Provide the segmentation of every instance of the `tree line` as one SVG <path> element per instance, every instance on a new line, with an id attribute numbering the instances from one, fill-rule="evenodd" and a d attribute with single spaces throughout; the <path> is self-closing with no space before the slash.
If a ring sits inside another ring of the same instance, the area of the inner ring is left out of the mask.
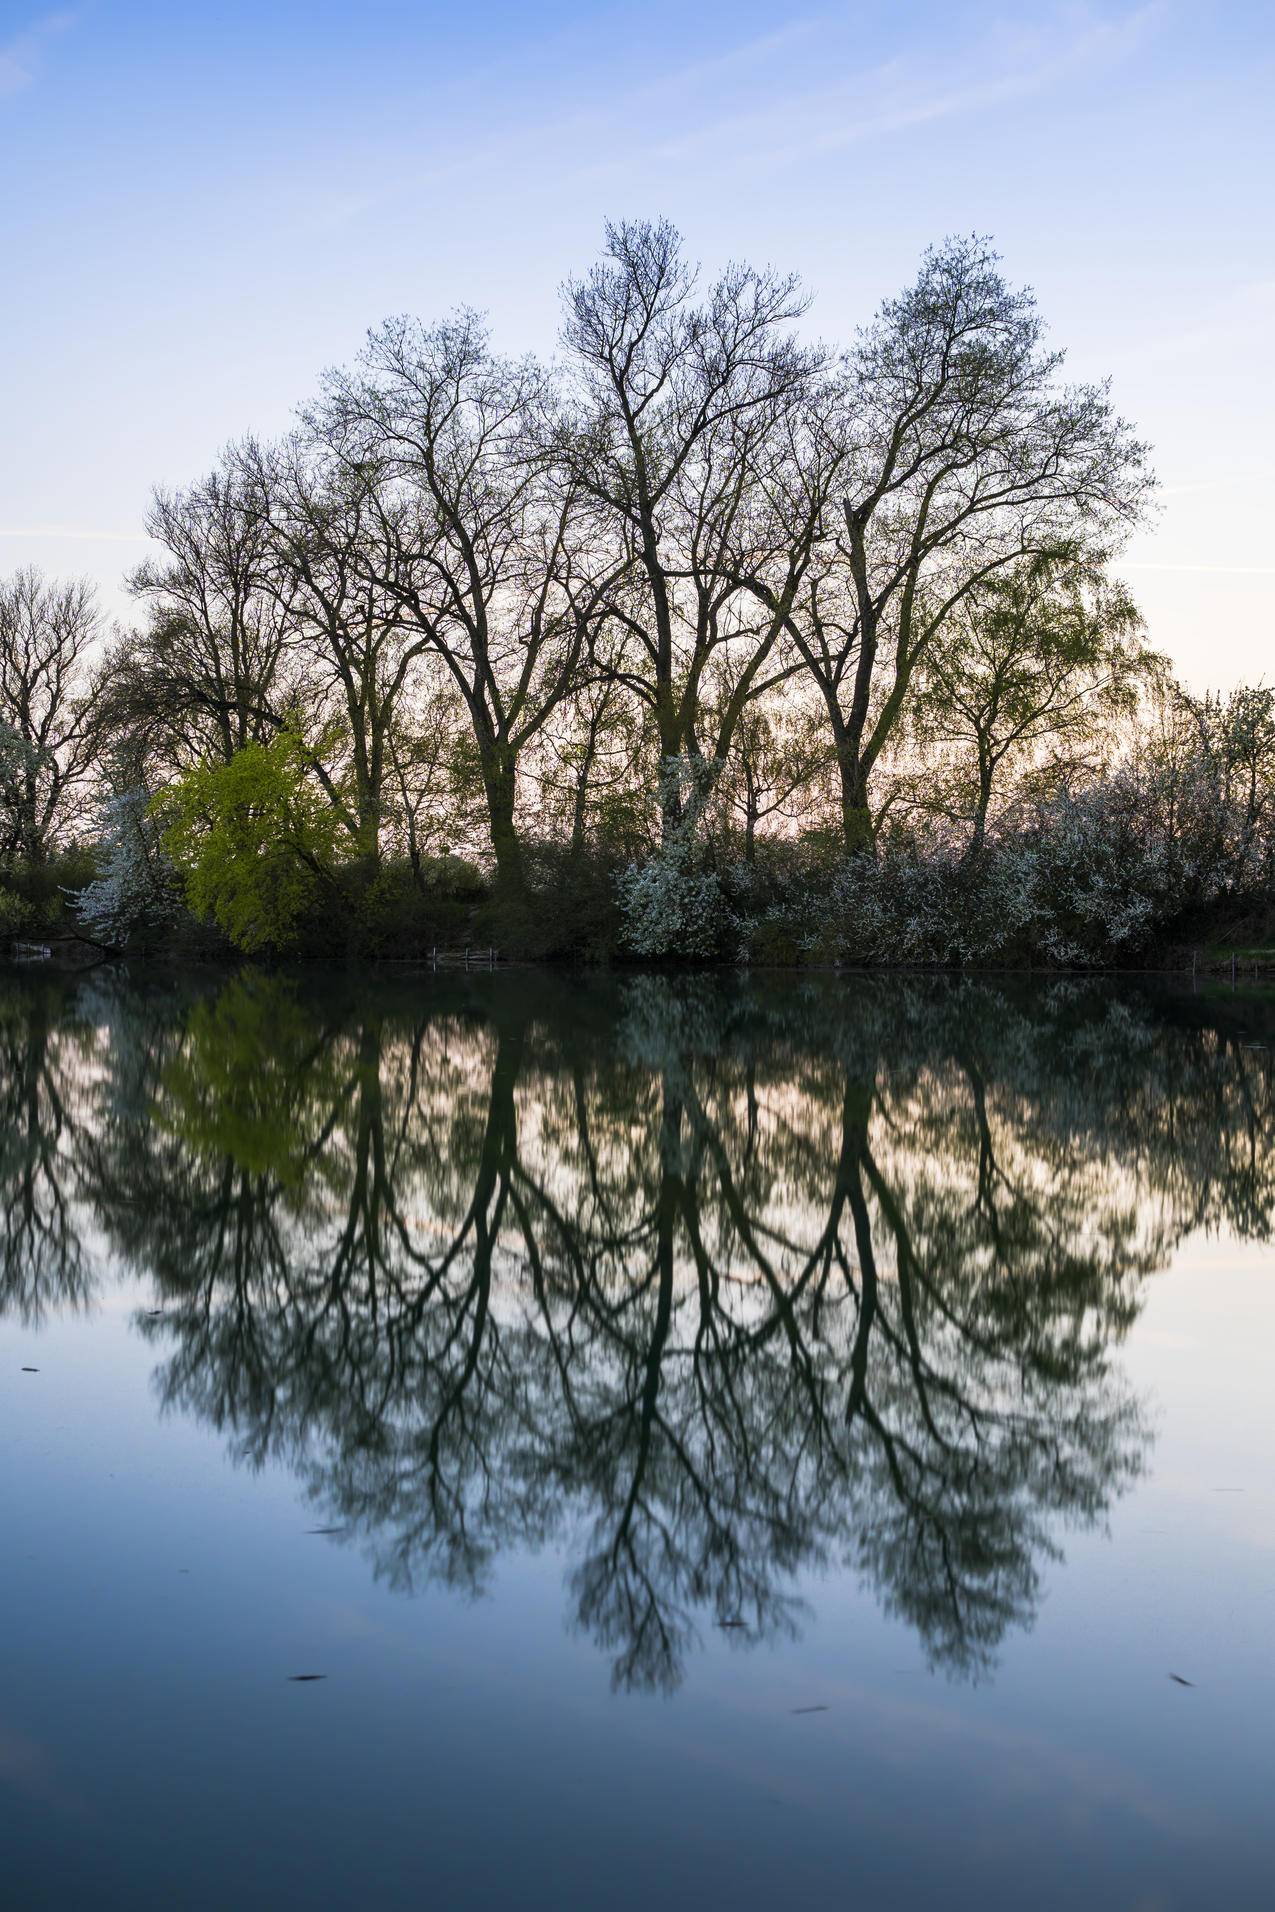
<path id="1" fill-rule="evenodd" d="M 106 635 L 87 591 L 23 573 L 0 587 L 0 826 L 12 921 L 40 894 L 33 873 L 70 842 L 96 842 L 81 919 L 112 945 L 206 923 L 244 950 L 313 945 L 336 933 L 372 948 L 484 919 L 530 949 L 625 949 L 639 955 L 951 959 L 1037 947 L 1059 962 L 1118 955 L 1194 906 L 1269 890 L 1275 706 L 1261 687 L 1226 700 L 1189 698 L 1148 646 L 1136 608 L 1111 568 L 1153 492 L 1146 452 L 1101 385 L 1068 383 L 1031 291 L 1011 285 L 987 240 L 954 238 L 926 252 L 914 281 L 841 348 L 810 340 L 805 296 L 794 276 L 736 264 L 705 280 L 667 222 L 608 225 L 601 262 L 564 285 L 560 350 L 552 363 L 498 353 L 478 314 L 383 323 L 351 367 L 330 371 L 281 441 L 238 440 L 201 480 L 153 495 L 145 526 L 158 551 L 129 578 L 137 621 Z M 1125 920 L 1100 902 L 1114 880 L 1102 856 L 1137 899 Z M 1006 924 L 999 949 L 964 924 Z"/>

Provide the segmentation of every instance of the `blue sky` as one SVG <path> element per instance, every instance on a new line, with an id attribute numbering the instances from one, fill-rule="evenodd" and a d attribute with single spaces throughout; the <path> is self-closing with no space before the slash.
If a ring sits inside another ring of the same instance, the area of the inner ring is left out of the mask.
<path id="1" fill-rule="evenodd" d="M 118 580 L 146 551 L 138 529 L 150 485 L 198 475 L 229 436 L 281 429 L 324 365 L 351 356 L 367 327 L 393 311 L 438 314 L 461 300 L 488 309 L 501 345 L 552 349 L 560 279 L 590 262 L 606 215 L 670 215 L 708 266 L 738 256 L 798 268 L 815 296 L 811 327 L 842 339 L 911 274 L 923 245 L 951 231 L 991 232 L 1013 277 L 1032 283 L 1077 376 L 1111 374 L 1118 403 L 1153 443 L 1164 490 L 1158 523 L 1131 548 L 1126 569 L 1158 642 L 1197 686 L 1266 674 L 1275 624 L 1275 542 L 1269 530 L 1275 417 L 1269 346 L 1275 330 L 1275 4 L 1270 0 L 980 4 L 980 0 L 815 5 L 681 0 L 623 4 L 281 0 L 91 0 L 54 11 L 0 0 L 0 570 L 24 561 L 94 575 L 113 614 L 128 611 Z"/>

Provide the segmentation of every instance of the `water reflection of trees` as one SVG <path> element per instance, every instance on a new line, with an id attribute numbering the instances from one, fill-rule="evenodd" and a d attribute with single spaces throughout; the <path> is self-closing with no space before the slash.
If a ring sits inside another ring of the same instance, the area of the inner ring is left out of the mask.
<path id="1" fill-rule="evenodd" d="M 793 1629 L 800 1569 L 847 1562 L 917 1629 L 933 1662 L 976 1673 L 1034 1612 L 1041 1570 L 1067 1523 L 1093 1523 L 1139 1467 L 1145 1436 L 1112 1354 L 1137 1311 L 1142 1283 L 1187 1228 L 1219 1223 L 1264 1236 L 1275 1208 L 1269 1056 L 1218 1024 L 1071 987 L 1025 996 L 977 984 L 567 985 L 536 977 L 322 992 L 249 973 L 220 988 L 139 996 L 101 986 L 62 1004 L 38 990 L 6 997 L 5 1295 L 30 1314 L 53 1280 L 84 1293 L 87 1226 L 158 1284 L 165 1314 L 142 1325 L 162 1350 L 162 1398 L 211 1421 L 249 1462 L 279 1456 L 302 1475 L 326 1518 L 360 1534 L 382 1572 L 404 1586 L 427 1574 L 476 1588 L 500 1548 L 555 1539 L 569 1551 L 573 1610 L 627 1685 L 674 1685 L 698 1626 L 729 1623 L 740 1640 Z"/>
<path id="2" fill-rule="evenodd" d="M 83 1306 L 91 1291 L 91 1274 L 76 1206 L 73 1152 L 82 1087 L 86 1034 L 58 986 L 39 983 L 27 990 L 0 990 L 0 1313 L 12 1313 L 26 1323 L 38 1323 L 50 1307 Z"/>

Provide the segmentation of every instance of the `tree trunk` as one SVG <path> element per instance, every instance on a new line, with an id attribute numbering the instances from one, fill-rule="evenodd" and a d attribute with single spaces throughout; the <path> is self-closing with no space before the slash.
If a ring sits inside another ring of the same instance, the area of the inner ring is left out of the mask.
<path id="1" fill-rule="evenodd" d="M 661 842 L 666 850 L 674 847 L 679 837 L 683 816 L 683 801 L 685 778 L 685 765 L 682 752 L 682 728 L 671 685 L 659 684 L 656 710 L 660 756 Z"/>
<path id="2" fill-rule="evenodd" d="M 868 798 L 867 777 L 853 752 L 848 746 L 839 744 L 838 757 L 840 778 L 843 839 L 846 852 L 849 856 L 870 855 L 874 848 L 874 836 Z"/>
<path id="3" fill-rule="evenodd" d="M 969 865 L 976 863 L 981 857 L 985 846 L 987 819 L 990 807 L 992 776 L 992 764 L 981 756 L 979 768 L 979 787 L 975 806 L 971 839 L 964 861 Z"/>
<path id="4" fill-rule="evenodd" d="M 588 796 L 589 786 L 597 751 L 597 736 L 601 715 L 595 712 L 590 719 L 587 741 L 583 758 L 578 770 L 577 781 L 573 804 L 572 824 L 569 848 L 569 859 L 573 866 L 578 865 L 583 857 L 586 845 Z"/>
<path id="5" fill-rule="evenodd" d="M 383 773 L 380 748 L 375 742 L 369 750 L 364 724 L 355 725 L 354 738 L 355 815 L 356 828 L 355 841 L 356 864 L 363 882 L 370 883 L 379 871 Z"/>
<path id="6" fill-rule="evenodd" d="M 505 745 L 493 744 L 482 755 L 482 771 L 489 814 L 489 828 L 496 869 L 497 888 L 504 900 L 520 900 L 525 890 L 525 874 L 521 844 L 515 822 L 516 776 L 516 754 Z"/>

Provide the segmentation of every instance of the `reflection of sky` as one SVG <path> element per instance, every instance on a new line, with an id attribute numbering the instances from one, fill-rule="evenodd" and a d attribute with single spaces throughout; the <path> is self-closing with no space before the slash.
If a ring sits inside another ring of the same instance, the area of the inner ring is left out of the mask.
<path id="1" fill-rule="evenodd" d="M 550 347 L 559 279 L 590 261 L 604 217 L 669 213 L 708 261 L 743 255 L 797 267 L 819 296 L 811 324 L 839 339 L 911 275 L 920 248 L 948 231 L 991 231 L 1014 278 L 1032 282 L 1077 375 L 1113 374 L 1117 401 L 1156 446 L 1166 511 L 1129 557 L 1154 638 L 1197 682 L 1259 675 L 1267 658 L 1275 580 L 1265 517 L 1275 400 L 1265 366 L 1275 293 L 1269 206 L 1275 14 L 1265 0 L 1100 0 L 888 4 L 888 0 L 700 0 L 542 0 L 535 6 L 368 0 L 361 7 L 233 0 L 163 7 L 145 0 L 59 9 L 0 9 L 0 245 L 14 296 L 0 309 L 0 349 L 11 376 L 0 399 L 0 431 L 24 453 L 0 469 L 0 569 L 27 559 L 100 577 L 116 608 L 120 573 L 144 553 L 137 529 L 149 485 L 195 476 L 229 436 L 280 430 L 325 363 L 351 355 L 369 324 L 401 309 L 434 316 L 462 299 L 489 310 L 503 345 Z"/>
<path id="2" fill-rule="evenodd" d="M 149 1349 L 131 1325 L 148 1295 L 112 1293 L 98 1313 L 32 1333 L 0 1323 L 0 1453 L 4 1458 L 4 1553 L 0 1565 L 0 1812 L 9 1903 L 582 1905 L 1255 1906 L 1265 1903 L 1272 1704 L 1269 1352 L 1275 1319 L 1267 1250 L 1193 1239 L 1145 1289 L 1145 1308 L 1119 1358 L 1134 1384 L 1154 1394 L 1159 1430 L 1148 1477 L 1113 1510 L 1111 1536 L 1067 1536 L 1033 1632 L 1007 1638 L 994 1679 L 972 1688 L 928 1676 L 912 1637 L 844 1576 L 829 1572 L 803 1587 L 811 1611 L 801 1641 L 753 1651 L 709 1630 L 674 1700 L 611 1692 L 606 1657 L 568 1625 L 563 1558 L 499 1557 L 489 1598 L 473 1602 L 429 1586 L 409 1601 L 374 1583 L 358 1550 L 304 1531 L 323 1522 L 283 1472 L 235 1470 L 218 1435 L 172 1414 L 157 1422 Z M 289 1673 L 325 1671 L 323 1685 L 289 1685 Z"/>

